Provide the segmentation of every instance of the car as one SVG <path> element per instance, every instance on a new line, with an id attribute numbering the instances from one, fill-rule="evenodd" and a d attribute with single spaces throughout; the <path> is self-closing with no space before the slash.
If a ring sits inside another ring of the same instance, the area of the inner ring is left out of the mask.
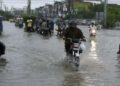
<path id="1" fill-rule="evenodd" d="M 82 20 L 81 23 L 82 25 L 86 25 L 87 24 L 87 20 Z"/>

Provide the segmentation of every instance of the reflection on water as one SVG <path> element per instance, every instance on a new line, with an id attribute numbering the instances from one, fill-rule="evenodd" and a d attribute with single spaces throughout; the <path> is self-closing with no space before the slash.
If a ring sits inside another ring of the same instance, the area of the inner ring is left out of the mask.
<path id="1" fill-rule="evenodd" d="M 103 73 L 100 73 L 106 71 L 104 69 L 104 65 L 102 59 L 101 61 L 99 54 L 98 56 L 97 47 L 97 41 L 94 39 L 90 39 L 90 45 L 89 49 L 86 54 L 84 58 L 83 59 L 82 61 L 81 59 L 81 70 L 86 72 L 89 73 L 101 75 L 103 75 Z"/>
<path id="2" fill-rule="evenodd" d="M 98 60 L 98 56 L 96 50 L 96 40 L 94 39 L 90 39 L 91 46 L 90 49 L 89 58 L 96 60 Z"/>
<path id="3" fill-rule="evenodd" d="M 0 67 L 3 66 L 4 66 L 8 63 L 7 62 L 5 58 L 1 58 L 0 56 Z"/>

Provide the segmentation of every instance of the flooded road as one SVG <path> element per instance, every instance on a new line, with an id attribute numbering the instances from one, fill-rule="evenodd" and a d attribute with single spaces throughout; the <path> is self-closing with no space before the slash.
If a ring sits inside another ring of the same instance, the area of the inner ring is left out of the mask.
<path id="1" fill-rule="evenodd" d="M 73 71 L 73 69 L 68 65 L 64 63 L 65 54 L 64 49 L 64 45 L 61 39 L 57 38 L 55 33 L 50 37 L 44 37 L 36 33 L 25 33 L 23 29 L 17 28 L 15 27 L 14 23 L 4 22 L 4 30 L 3 34 L 0 38 L 1 41 L 5 43 L 7 48 L 6 51 L 6 55 L 2 56 L 2 57 L 7 59 L 8 63 L 6 66 L 1 66 L 0 69 L 0 86 L 120 86 L 120 58 L 116 53 L 118 49 L 118 46 L 120 42 L 120 31 L 118 30 L 101 30 L 97 33 L 97 37 L 95 38 L 89 38 L 89 36 L 87 26 L 79 26 L 82 30 L 87 38 L 87 42 L 85 43 L 86 47 L 86 51 L 84 51 L 83 55 L 82 53 L 80 58 L 81 58 L 79 71 Z"/>

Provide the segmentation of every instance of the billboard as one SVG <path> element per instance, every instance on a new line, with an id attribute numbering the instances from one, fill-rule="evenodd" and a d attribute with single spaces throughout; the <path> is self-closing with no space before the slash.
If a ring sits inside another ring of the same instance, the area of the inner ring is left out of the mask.
<path id="1" fill-rule="evenodd" d="M 78 2 L 73 2 L 73 5 L 75 9 L 79 8 L 77 9 L 83 8 L 81 9 L 89 10 L 88 5 L 89 7 L 90 3 Z"/>

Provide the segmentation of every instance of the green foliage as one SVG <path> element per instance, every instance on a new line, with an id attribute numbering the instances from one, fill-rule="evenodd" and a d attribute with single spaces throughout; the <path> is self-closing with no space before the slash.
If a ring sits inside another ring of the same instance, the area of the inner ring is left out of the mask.
<path id="1" fill-rule="evenodd" d="M 91 19 L 95 18 L 96 12 L 103 12 L 104 10 L 104 5 L 103 4 L 95 5 L 90 4 L 88 7 L 88 11 L 87 9 L 84 8 L 86 7 L 83 7 L 75 8 L 75 11 L 77 11 L 75 16 L 78 18 L 87 19 Z"/>
<path id="2" fill-rule="evenodd" d="M 107 15 L 107 27 L 114 27 L 115 25 L 115 23 L 119 21 L 120 23 L 120 8 L 112 7 L 113 6 L 108 6 Z"/>
<path id="3" fill-rule="evenodd" d="M 74 10 L 76 11 L 77 9 L 76 15 L 74 15 L 78 18 L 89 19 L 95 18 L 96 12 L 103 12 L 104 10 L 104 4 L 98 4 L 100 5 L 96 4 L 98 5 L 91 5 L 93 4 L 89 5 L 88 10 L 85 9 L 81 7 Z M 120 22 L 120 8 L 115 7 L 111 6 L 108 6 L 107 15 L 107 27 L 114 27 L 116 22 Z M 101 21 L 102 24 L 104 24 L 104 21 Z"/>
<path id="4" fill-rule="evenodd" d="M 90 10 L 96 12 L 103 12 L 104 10 L 104 4 L 100 4 L 92 5 L 92 3 L 89 7 Z"/>
<path id="5" fill-rule="evenodd" d="M 3 19 L 7 19 L 8 21 L 8 19 L 13 17 L 13 15 L 8 11 L 4 11 L 0 10 L 0 15 L 3 16 Z"/>
<path id="6" fill-rule="evenodd" d="M 116 20 L 115 19 L 115 15 L 112 13 L 108 12 L 107 17 L 107 27 L 113 27 L 115 24 Z"/>
<path id="7" fill-rule="evenodd" d="M 116 22 L 120 22 L 120 8 L 112 7 L 113 6 L 108 6 L 107 15 L 107 27 L 109 28 L 110 27 L 114 27 Z M 104 24 L 104 21 L 101 21 L 101 24 Z"/>
<path id="8" fill-rule="evenodd" d="M 36 15 L 23 15 L 23 21 L 26 22 L 28 21 L 26 20 L 30 17 L 34 22 L 37 17 Z"/>
<path id="9" fill-rule="evenodd" d="M 89 9 L 90 10 L 86 10 L 86 9 L 82 7 L 83 8 L 79 8 L 76 10 L 78 10 L 76 14 L 76 17 L 82 19 L 90 19 L 94 18 L 96 13 L 93 11 Z"/>

